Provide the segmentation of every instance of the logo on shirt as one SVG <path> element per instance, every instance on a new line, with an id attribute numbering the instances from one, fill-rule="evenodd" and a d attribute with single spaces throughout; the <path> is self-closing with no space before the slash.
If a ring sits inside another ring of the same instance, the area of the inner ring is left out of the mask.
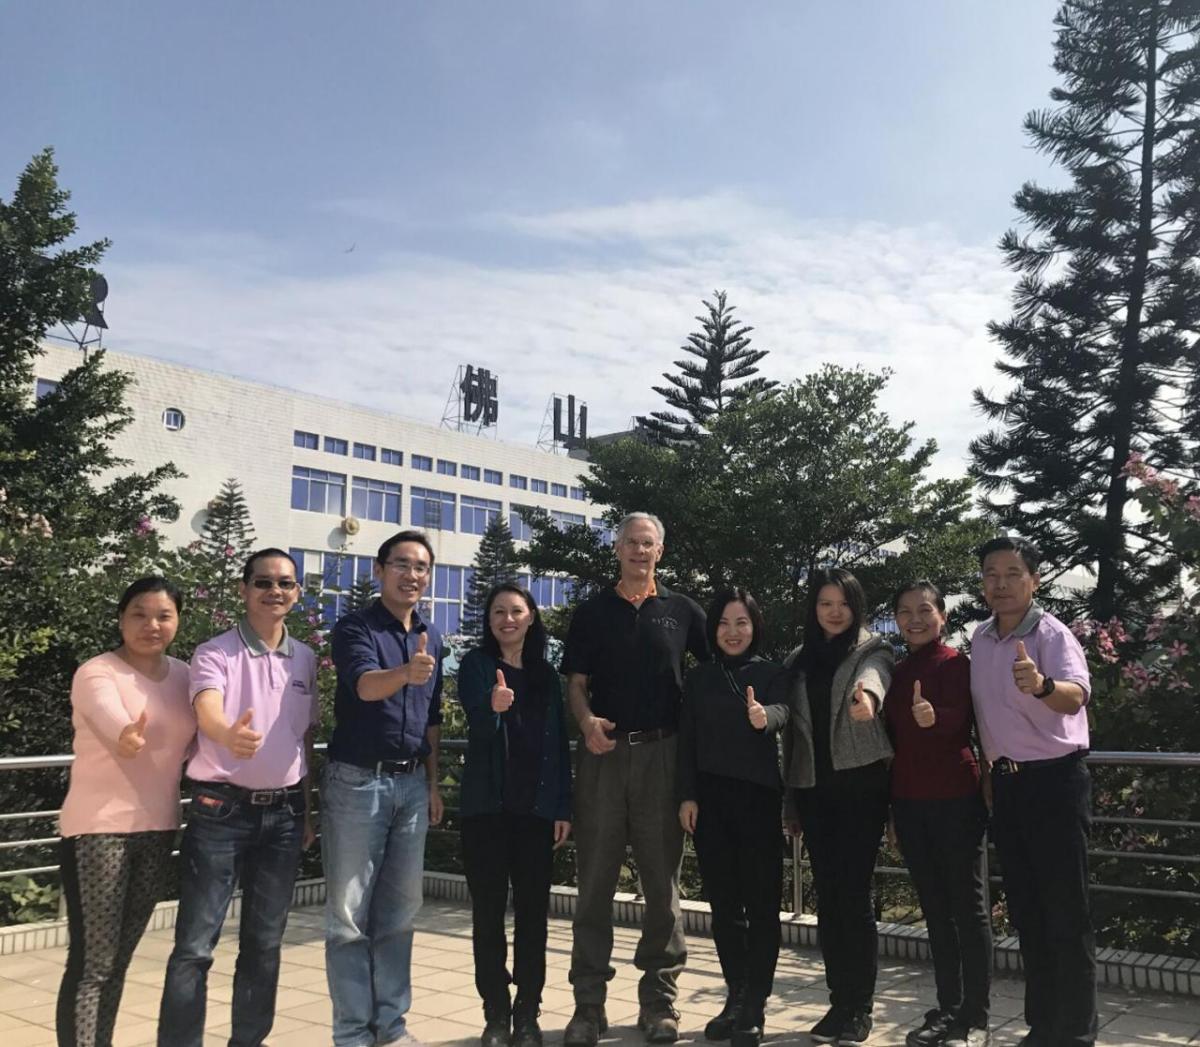
<path id="1" fill-rule="evenodd" d="M 663 628 L 672 631 L 679 629 L 680 625 L 679 621 L 673 617 L 669 616 L 662 616 L 654 620 L 654 621 Z"/>
<path id="2" fill-rule="evenodd" d="M 293 687 L 304 693 L 308 693 L 308 687 L 306 681 L 299 679 L 294 679 L 292 685 Z"/>

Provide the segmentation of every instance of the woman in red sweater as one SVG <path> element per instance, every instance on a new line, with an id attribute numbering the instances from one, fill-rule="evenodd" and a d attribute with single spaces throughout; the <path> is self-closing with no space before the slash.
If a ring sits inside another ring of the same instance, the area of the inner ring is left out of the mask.
<path id="1" fill-rule="evenodd" d="M 934 961 L 938 1004 L 906 1038 L 907 1047 L 977 1047 L 989 1043 L 988 1020 L 992 956 L 990 919 L 985 900 L 982 860 L 987 814 L 980 792 L 980 770 L 971 742 L 973 719 L 968 658 L 943 642 L 946 614 L 943 596 L 933 583 L 923 580 L 903 586 L 893 598 L 893 613 L 910 653 L 897 664 L 883 706 L 895 751 L 891 780 L 892 812 L 896 834 L 922 907 Z"/>

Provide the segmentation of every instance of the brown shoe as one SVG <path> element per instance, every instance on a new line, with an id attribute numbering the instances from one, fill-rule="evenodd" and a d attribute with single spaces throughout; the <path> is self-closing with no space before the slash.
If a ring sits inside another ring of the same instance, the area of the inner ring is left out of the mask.
<path id="1" fill-rule="evenodd" d="M 648 1043 L 673 1043 L 679 1038 L 679 1014 L 667 1000 L 643 1005 L 639 1011 L 638 1026 L 643 1032 Z"/>
<path id="2" fill-rule="evenodd" d="M 609 1028 L 603 1004 L 581 1004 L 576 1005 L 574 1013 L 564 1032 L 563 1041 L 564 1047 L 596 1047 L 600 1036 Z"/>

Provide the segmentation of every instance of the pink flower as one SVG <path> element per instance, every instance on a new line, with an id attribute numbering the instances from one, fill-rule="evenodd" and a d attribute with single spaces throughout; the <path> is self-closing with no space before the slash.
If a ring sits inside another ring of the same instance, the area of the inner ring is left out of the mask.
<path id="1" fill-rule="evenodd" d="M 200 600 L 206 600 L 209 596 L 209 591 L 204 586 L 198 586 L 194 589 L 193 594 L 194 598 Z"/>
<path id="2" fill-rule="evenodd" d="M 148 516 L 144 515 L 139 518 L 135 528 L 135 534 L 140 537 L 144 537 L 153 531 L 153 525 L 151 520 Z"/>
<path id="3" fill-rule="evenodd" d="M 1177 661 L 1186 656 L 1189 650 L 1187 645 L 1181 641 L 1175 641 L 1168 650 L 1168 654 L 1172 661 Z"/>
<path id="4" fill-rule="evenodd" d="M 1165 621 L 1162 615 L 1155 615 L 1148 624 L 1145 630 L 1144 637 L 1147 642 L 1154 642 L 1160 638 L 1165 628 Z"/>
<path id="5" fill-rule="evenodd" d="M 223 553 L 224 557 L 228 559 L 233 557 L 235 552 L 234 548 L 228 545 L 224 547 Z"/>
<path id="6" fill-rule="evenodd" d="M 327 656 L 328 657 L 323 657 L 320 661 L 320 668 L 325 669 L 329 669 L 333 667 L 333 662 L 331 658 Z"/>
<path id="7" fill-rule="evenodd" d="M 1185 502 L 1183 508 L 1184 513 L 1195 520 L 1200 521 L 1200 495 L 1191 495 Z"/>

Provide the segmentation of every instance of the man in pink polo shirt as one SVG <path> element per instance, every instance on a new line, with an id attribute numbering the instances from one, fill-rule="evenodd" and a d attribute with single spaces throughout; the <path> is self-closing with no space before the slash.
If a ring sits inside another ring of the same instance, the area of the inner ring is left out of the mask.
<path id="1" fill-rule="evenodd" d="M 319 719 L 315 654 L 289 635 L 284 620 L 299 597 L 296 564 L 286 552 L 272 548 L 254 553 L 245 565 L 240 589 L 246 612 L 236 627 L 197 647 L 190 666 L 190 692 L 199 727 L 196 752 L 187 765 L 192 799 L 180 853 L 181 889 L 174 948 L 168 963 L 159 1018 L 158 1047 L 203 1047 L 207 974 L 234 888 L 242 887 L 239 947 L 233 985 L 231 1047 L 259 1047 L 273 1025 L 281 946 L 301 849 L 312 841 L 308 782 L 313 724 Z"/>
<path id="2" fill-rule="evenodd" d="M 1026 986 L 1024 1014 L 1031 1032 L 1020 1042 L 1028 1047 L 1070 1047 L 1094 1044 L 1097 1032 L 1095 940 L 1090 918 L 1087 848 L 1091 817 L 1091 783 L 1084 760 L 1090 742 L 1085 706 L 1090 694 L 1090 678 L 1084 653 L 1071 630 L 1033 601 L 1039 582 L 1039 553 L 1032 544 L 1020 538 L 998 537 L 979 549 L 985 599 L 994 615 L 974 633 L 971 652 L 971 688 L 982 748 L 991 768 L 993 807 L 992 835 L 1000 859 L 1010 919 L 1019 933 Z"/>

